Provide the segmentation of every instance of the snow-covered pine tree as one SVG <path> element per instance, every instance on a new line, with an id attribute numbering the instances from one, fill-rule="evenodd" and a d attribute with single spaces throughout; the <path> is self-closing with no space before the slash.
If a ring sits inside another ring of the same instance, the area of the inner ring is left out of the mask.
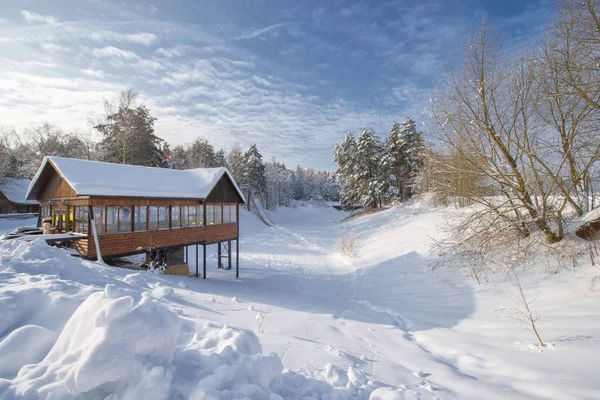
<path id="1" fill-rule="evenodd" d="M 227 166 L 235 181 L 241 184 L 243 178 L 243 174 L 245 170 L 244 159 L 244 155 L 239 144 L 235 143 L 227 155 Z"/>
<path id="2" fill-rule="evenodd" d="M 206 139 L 196 138 L 186 149 L 186 156 L 188 168 L 210 168 L 218 166 L 213 145 L 209 143 Z"/>
<path id="3" fill-rule="evenodd" d="M 227 162 L 224 150 L 222 148 L 215 153 L 215 163 L 217 167 L 226 167 L 227 169 Z"/>
<path id="4" fill-rule="evenodd" d="M 343 208 L 348 209 L 352 209 L 359 205 L 361 196 L 360 187 L 356 173 L 357 165 L 357 144 L 352 132 L 348 131 L 340 144 L 335 144 L 333 154 L 334 160 L 337 164 L 337 168 L 335 174 L 340 185 L 340 201 Z"/>
<path id="5" fill-rule="evenodd" d="M 389 135 L 386 142 L 387 148 L 387 156 L 384 161 L 385 167 L 390 176 L 391 184 L 391 188 L 390 193 L 392 197 L 402 197 L 404 186 L 406 182 L 408 174 L 407 163 L 405 158 L 403 137 L 401 135 L 401 129 L 400 124 L 394 122 L 389 132 Z"/>
<path id="6" fill-rule="evenodd" d="M 111 162 L 126 164 L 152 166 L 163 166 L 164 157 L 161 148 L 162 139 L 154 134 L 154 123 L 156 119 L 150 115 L 150 110 L 143 105 L 133 109 L 130 102 L 120 106 L 116 112 L 108 115 L 105 122 L 97 124 L 94 128 L 104 136 L 100 145 L 103 160 Z"/>
<path id="7" fill-rule="evenodd" d="M 262 156 L 258 150 L 256 145 L 254 144 L 244 153 L 243 160 L 243 170 L 241 182 L 241 188 L 247 195 L 248 208 L 249 208 L 250 200 L 253 195 L 258 195 L 265 196 L 267 187 L 266 186 L 265 166 L 262 160 Z"/>
<path id="8" fill-rule="evenodd" d="M 374 208 L 381 207 L 389 189 L 389 180 L 384 167 L 385 148 L 382 139 L 371 129 L 362 129 L 358 140 L 356 144 L 356 167 L 355 172 L 356 178 L 356 182 L 359 186 L 361 205 L 366 208 Z"/>
<path id="9" fill-rule="evenodd" d="M 415 191 L 416 183 L 423 167 L 424 153 L 425 149 L 422 134 L 417 131 L 415 121 L 408 117 L 402 124 L 399 133 L 400 138 L 399 142 L 400 146 L 400 152 L 404 160 L 405 168 L 405 172 L 403 180 L 402 194 L 402 198 L 406 199 L 411 197 Z"/>

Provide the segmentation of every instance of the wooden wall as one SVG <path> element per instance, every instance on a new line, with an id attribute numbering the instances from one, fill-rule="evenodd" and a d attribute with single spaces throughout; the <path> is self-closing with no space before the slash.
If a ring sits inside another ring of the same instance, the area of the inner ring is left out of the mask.
<path id="1" fill-rule="evenodd" d="M 159 248 L 177 245 L 189 245 L 197 243 L 204 243 L 209 244 L 227 240 L 232 240 L 238 237 L 238 223 L 228 223 L 215 225 L 186 228 L 137 232 L 118 234 L 112 234 L 99 236 L 100 247 L 103 256 L 123 255 L 139 253 L 143 253 L 148 249 L 155 247 Z M 97 257 L 95 245 L 92 234 L 86 244 L 88 248 L 87 254 L 81 252 L 81 254 L 90 257 Z"/>
<path id="2" fill-rule="evenodd" d="M 233 184 L 227 175 L 223 175 L 219 180 L 212 190 L 207 196 L 205 200 L 206 203 L 243 203 L 242 199 L 239 195 Z"/>
<path id="3" fill-rule="evenodd" d="M 64 179 L 52 168 L 52 173 L 50 173 L 45 186 L 42 190 L 38 198 L 39 202 L 42 203 L 46 202 L 48 200 L 55 199 L 76 198 L 76 193 Z"/>

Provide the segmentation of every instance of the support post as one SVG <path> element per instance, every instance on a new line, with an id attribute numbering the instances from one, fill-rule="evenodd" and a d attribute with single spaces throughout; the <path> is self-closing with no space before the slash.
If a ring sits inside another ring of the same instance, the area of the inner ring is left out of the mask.
<path id="1" fill-rule="evenodd" d="M 97 254 L 97 262 L 104 263 L 102 256 L 99 242 L 98 233 L 97 223 L 94 217 L 93 208 L 90 204 L 89 209 L 89 217 L 92 223 L 92 227 L 94 240 Z"/>
<path id="2" fill-rule="evenodd" d="M 230 240 L 228 240 L 228 266 L 227 270 L 231 270 L 232 266 L 231 253 L 231 245 L 232 241 Z"/>
<path id="3" fill-rule="evenodd" d="M 206 279 L 206 244 L 203 244 L 203 279 Z"/>
<path id="4" fill-rule="evenodd" d="M 222 259 L 222 247 L 221 242 L 218 242 L 218 264 L 217 269 L 222 268 L 221 257 Z"/>
<path id="5" fill-rule="evenodd" d="M 198 278 L 199 274 L 198 273 L 198 268 L 199 260 L 198 249 L 199 247 L 197 243 L 195 247 L 196 253 L 196 263 L 195 267 L 196 271 L 195 277 Z"/>
<path id="6" fill-rule="evenodd" d="M 238 238 L 236 240 L 236 279 L 240 278 L 239 277 L 239 235 Z"/>

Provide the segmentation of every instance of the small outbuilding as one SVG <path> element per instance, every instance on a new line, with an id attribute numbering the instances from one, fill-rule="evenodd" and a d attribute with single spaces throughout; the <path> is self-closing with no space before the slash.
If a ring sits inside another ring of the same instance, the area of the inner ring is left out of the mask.
<path id="1" fill-rule="evenodd" d="M 3 177 L 5 178 L 0 178 L 0 214 L 10 214 L 39 213 L 39 202 L 32 200 L 27 200 L 27 191 L 31 182 L 29 179 L 9 178 Z"/>
<path id="2" fill-rule="evenodd" d="M 206 245 L 218 244 L 218 267 L 228 269 L 232 267 L 232 241 L 236 242 L 236 278 L 239 274 L 239 205 L 245 202 L 243 194 L 226 168 L 206 168 L 182 170 L 137 166 L 46 156 L 28 188 L 26 199 L 40 202 L 40 221 L 51 217 L 57 233 L 73 233 L 72 246 L 82 257 L 95 258 L 122 256 L 145 253 L 168 264 L 188 263 L 188 246 L 196 246 L 196 276 L 198 276 L 198 246 L 203 246 L 203 277 L 206 278 Z"/>

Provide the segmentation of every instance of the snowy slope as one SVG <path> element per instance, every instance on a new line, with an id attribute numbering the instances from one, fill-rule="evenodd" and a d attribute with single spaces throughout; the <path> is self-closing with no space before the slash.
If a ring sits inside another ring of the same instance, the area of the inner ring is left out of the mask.
<path id="1" fill-rule="evenodd" d="M 513 304 L 513 290 L 506 284 L 477 287 L 450 270 L 429 271 L 429 244 L 439 233 L 438 225 L 455 214 L 451 209 L 432 210 L 414 204 L 339 222 L 348 215 L 330 208 L 306 207 L 286 208 L 270 214 L 276 225 L 269 228 L 253 214 L 241 212 L 240 279 L 234 280 L 231 271 L 216 270 L 216 249 L 210 249 L 207 281 L 111 268 L 73 258 L 42 243 L 6 243 L 0 246 L 0 379 L 0 399 L 33 398 L 53 392 L 56 398 L 102 398 L 113 392 L 116 398 L 285 398 L 362 399 L 441 398 L 496 399 L 509 398 L 600 398 L 600 385 L 595 367 L 600 354 L 600 295 L 585 290 L 594 268 L 571 269 L 552 276 L 536 276 L 537 309 L 543 317 L 540 332 L 552 346 L 542 349 L 536 346 L 532 333 L 508 318 L 498 318 L 495 309 Z M 337 240 L 350 231 L 357 235 L 357 258 L 346 258 L 336 251 Z"/>

